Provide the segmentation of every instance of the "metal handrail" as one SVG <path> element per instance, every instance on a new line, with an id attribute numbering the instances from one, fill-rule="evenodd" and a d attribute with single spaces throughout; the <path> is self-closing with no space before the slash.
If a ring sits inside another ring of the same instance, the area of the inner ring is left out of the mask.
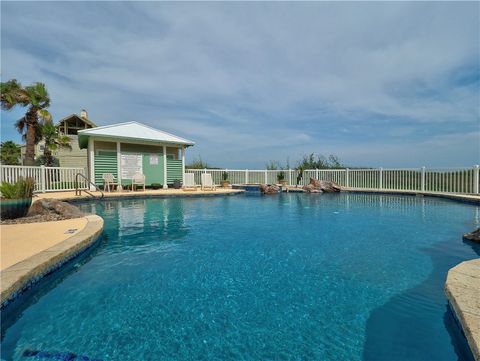
<path id="1" fill-rule="evenodd" d="M 95 184 L 88 179 L 85 175 L 81 173 L 77 173 L 75 177 L 75 195 L 80 197 L 82 189 L 79 186 L 79 177 L 83 178 L 87 183 L 87 184 L 91 185 L 96 188 L 95 189 L 101 193 L 101 197 L 99 198 L 104 198 L 104 194 L 102 190 Z M 86 189 L 83 189 L 83 191 L 92 197 L 96 198 L 96 196 Z"/>

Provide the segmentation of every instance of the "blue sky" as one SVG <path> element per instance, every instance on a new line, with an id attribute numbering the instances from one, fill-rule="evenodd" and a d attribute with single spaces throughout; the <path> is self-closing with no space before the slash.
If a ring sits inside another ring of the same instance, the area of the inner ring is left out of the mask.
<path id="1" fill-rule="evenodd" d="M 38 80 L 46 83 L 52 99 L 50 110 L 56 120 L 85 108 L 91 119 L 99 125 L 135 120 L 193 140 L 197 143 L 187 154 L 189 158 L 200 156 L 212 165 L 233 168 L 262 168 L 269 159 L 294 162 L 306 153 L 336 154 L 347 164 L 353 166 L 414 167 L 425 165 L 437 167 L 468 166 L 480 163 L 480 38 L 480 2 L 433 2 L 355 3 L 349 2 L 253 3 L 61 2 L 1 2 L 1 81 L 16 78 L 25 85 Z M 12 123 L 24 114 L 19 110 L 1 113 L 1 138 L 19 140 Z"/>

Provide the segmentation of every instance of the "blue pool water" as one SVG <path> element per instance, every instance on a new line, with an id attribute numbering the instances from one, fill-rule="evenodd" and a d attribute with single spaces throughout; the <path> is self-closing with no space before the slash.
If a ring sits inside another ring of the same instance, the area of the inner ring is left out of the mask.
<path id="1" fill-rule="evenodd" d="M 470 355 L 447 308 L 443 287 L 447 270 L 461 261 L 477 257 L 480 250 L 462 241 L 461 234 L 479 225 L 479 207 L 440 199 L 360 194 L 321 195 L 283 194 L 271 196 L 247 196 L 106 201 L 80 205 L 84 210 L 97 213 L 105 219 L 105 235 L 98 247 L 47 279 L 25 296 L 25 301 L 3 315 L 2 340 L 2 360 L 61 359 L 66 352 L 102 360 L 324 360 L 434 361 L 471 360 Z"/>

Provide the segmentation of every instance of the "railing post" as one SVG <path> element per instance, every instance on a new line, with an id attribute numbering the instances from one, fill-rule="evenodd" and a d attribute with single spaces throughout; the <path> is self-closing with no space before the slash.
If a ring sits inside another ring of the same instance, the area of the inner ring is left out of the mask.
<path id="1" fill-rule="evenodd" d="M 426 170 L 425 166 L 421 168 L 421 191 L 424 192 L 425 192 L 425 168 Z"/>
<path id="2" fill-rule="evenodd" d="M 480 193 L 479 186 L 479 165 L 475 165 L 473 169 L 473 193 L 477 194 Z"/>
<path id="3" fill-rule="evenodd" d="M 318 181 L 319 179 L 319 169 L 316 169 L 315 172 L 315 177 Z"/>
<path id="4" fill-rule="evenodd" d="M 289 185 L 292 185 L 292 169 L 289 169 L 289 177 L 288 179 Z"/>
<path id="5" fill-rule="evenodd" d="M 247 168 L 245 171 L 245 184 L 248 184 L 249 180 L 249 173 Z"/>
<path id="6" fill-rule="evenodd" d="M 379 169 L 379 189 L 383 189 L 383 169 L 381 166 Z"/>
<path id="7" fill-rule="evenodd" d="M 351 186 L 349 184 L 349 168 L 346 168 L 346 187 L 347 187 Z"/>
<path id="8" fill-rule="evenodd" d="M 42 165 L 41 168 L 41 187 L 42 193 L 45 193 L 46 191 L 46 169 L 44 165 Z"/>
<path id="9" fill-rule="evenodd" d="M 265 184 L 269 183 L 268 182 L 268 170 L 265 170 L 264 174 L 265 178 Z"/>

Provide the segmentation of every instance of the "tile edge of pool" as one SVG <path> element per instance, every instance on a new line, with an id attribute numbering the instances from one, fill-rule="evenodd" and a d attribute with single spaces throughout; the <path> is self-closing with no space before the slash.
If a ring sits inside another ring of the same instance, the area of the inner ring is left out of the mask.
<path id="1" fill-rule="evenodd" d="M 61 267 L 68 262 L 86 251 L 95 245 L 100 238 L 104 225 L 104 221 L 100 216 L 94 215 L 89 215 L 84 217 L 87 221 L 86 225 L 82 230 L 61 242 L 1 271 L 0 274 L 1 281 L 0 294 L 0 310 L 4 310 L 10 304 L 20 298 L 23 293 L 29 289 L 43 278 Z"/>
<path id="2" fill-rule="evenodd" d="M 478 302 L 478 296 L 480 280 L 480 258 L 471 260 L 465 261 L 450 269 L 448 273 L 445 285 L 445 293 L 452 311 L 456 319 L 459 323 L 473 356 L 476 361 L 480 361 L 480 308 L 474 303 Z"/>

